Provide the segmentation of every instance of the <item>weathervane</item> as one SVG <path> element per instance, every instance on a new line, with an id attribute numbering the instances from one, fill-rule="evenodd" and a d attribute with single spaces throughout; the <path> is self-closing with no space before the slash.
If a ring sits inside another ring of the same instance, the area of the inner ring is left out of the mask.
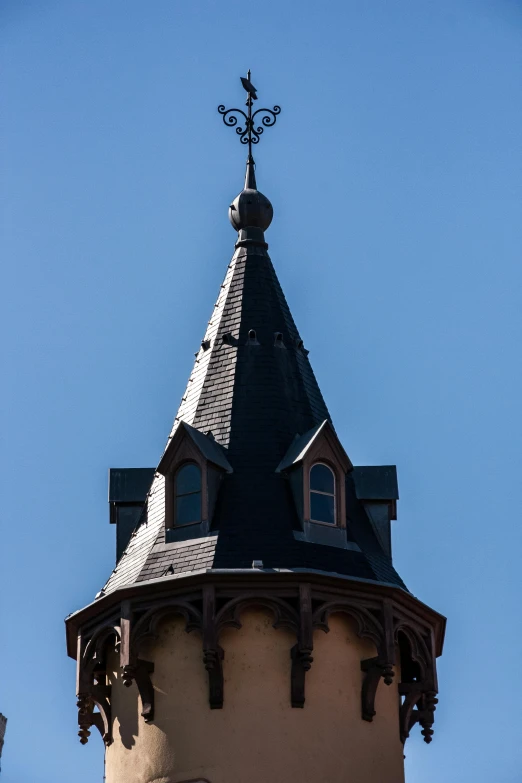
<path id="1" fill-rule="evenodd" d="M 251 76 L 250 69 L 247 73 L 247 78 L 240 77 L 242 84 L 247 93 L 247 98 L 246 105 L 248 108 L 248 113 L 236 108 L 226 109 L 224 105 L 218 106 L 218 112 L 222 115 L 225 125 L 235 128 L 242 144 L 248 144 L 249 154 L 250 159 L 252 156 L 252 145 L 259 143 L 260 137 L 264 131 L 264 127 L 269 127 L 275 124 L 277 116 L 281 112 L 281 108 L 276 105 L 271 109 L 265 108 L 259 109 L 252 113 L 253 102 L 257 99 L 257 92 L 250 80 Z M 255 127 L 256 123 L 255 117 L 261 115 L 257 121 L 259 126 Z"/>

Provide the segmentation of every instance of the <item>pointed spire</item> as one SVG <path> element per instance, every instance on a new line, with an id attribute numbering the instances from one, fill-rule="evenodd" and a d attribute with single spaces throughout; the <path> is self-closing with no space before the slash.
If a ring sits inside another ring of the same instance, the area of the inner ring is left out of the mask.
<path id="1" fill-rule="evenodd" d="M 251 190 L 257 190 L 257 187 L 255 173 L 255 162 L 252 155 L 249 153 L 247 161 L 244 190 L 250 189 Z"/>
<path id="2" fill-rule="evenodd" d="M 169 438 L 173 442 L 181 422 L 206 440 L 208 431 L 213 433 L 215 447 L 223 450 L 221 457 L 230 467 L 220 486 L 218 502 L 196 533 L 186 534 L 181 526 L 172 542 L 191 541 L 193 535 L 218 537 L 217 547 L 209 555 L 212 569 L 244 569 L 260 558 L 267 568 L 298 569 L 311 568 L 368 580 L 386 581 L 404 587 L 387 556 L 374 538 L 364 510 L 351 490 L 355 517 L 350 524 L 359 524 L 369 551 L 365 552 L 339 529 L 335 545 L 332 538 L 303 539 L 289 481 L 278 469 L 298 435 L 317 431 L 331 419 L 270 259 L 263 233 L 270 224 L 273 212 L 269 200 L 257 190 L 254 159 L 249 148 L 244 188 L 230 206 L 230 221 L 239 234 L 231 260 Z M 172 520 L 165 500 L 165 474 L 156 472 L 142 518 L 104 590 L 105 594 L 135 582 L 146 582 L 165 572 L 165 537 Z M 236 128 L 247 142 L 256 143 L 264 130 L 251 113 L 252 123 Z M 184 561 L 173 569 L 178 575 L 193 569 Z M 280 109 L 276 106 L 266 122 L 259 120 L 265 127 L 273 123 Z M 229 128 L 239 123 L 227 121 L 231 110 L 218 108 Z M 255 89 L 248 78 L 248 102 L 255 100 Z"/>

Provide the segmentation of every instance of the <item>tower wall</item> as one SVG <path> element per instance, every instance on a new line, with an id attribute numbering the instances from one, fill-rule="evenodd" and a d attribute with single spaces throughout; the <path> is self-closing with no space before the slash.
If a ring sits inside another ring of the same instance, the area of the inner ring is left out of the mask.
<path id="1" fill-rule="evenodd" d="M 331 615 L 329 622 L 330 632 L 314 631 L 313 665 L 307 675 L 306 702 L 304 709 L 291 708 L 289 689 L 291 651 L 296 636 L 284 629 L 274 629 L 272 615 L 250 608 L 241 614 L 241 629 L 226 628 L 219 639 L 224 651 L 225 702 L 222 709 L 209 709 L 207 677 L 202 661 L 201 640 L 195 632 L 188 634 L 181 619 L 174 617 L 162 624 L 158 637 L 143 654 L 154 663 L 155 723 L 147 725 L 139 716 L 140 708 L 136 685 L 123 687 L 116 654 L 111 663 L 113 742 L 107 749 L 106 764 L 107 783 L 178 783 L 203 780 L 212 783 L 355 783 L 403 783 L 403 746 L 398 735 L 399 718 L 398 673 L 391 686 L 379 685 L 376 698 L 376 714 L 372 723 L 361 720 L 361 660 L 377 654 L 372 642 L 358 637 L 355 628 L 345 615 Z"/>

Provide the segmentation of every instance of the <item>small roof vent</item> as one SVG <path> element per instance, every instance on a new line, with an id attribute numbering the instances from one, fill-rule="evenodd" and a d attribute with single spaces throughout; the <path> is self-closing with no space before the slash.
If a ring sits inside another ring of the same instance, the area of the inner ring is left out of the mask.
<path id="1" fill-rule="evenodd" d="M 233 338 L 232 332 L 227 332 L 222 335 L 222 343 L 226 345 L 233 346 L 235 343 L 234 336 Z"/>
<path id="2" fill-rule="evenodd" d="M 201 348 L 205 351 L 206 351 L 210 348 L 211 342 L 210 340 L 203 340 L 201 343 Z"/>
<path id="3" fill-rule="evenodd" d="M 274 345 L 281 348 L 285 348 L 284 342 L 283 339 L 283 334 L 280 332 L 275 332 L 274 335 Z"/>
<path id="4" fill-rule="evenodd" d="M 309 352 L 304 346 L 304 343 L 302 339 L 299 338 L 295 340 L 296 349 L 300 351 L 306 356 L 308 356 Z"/>
<path id="5" fill-rule="evenodd" d="M 256 330 L 251 328 L 248 332 L 247 346 L 248 345 L 258 345 L 260 344 L 257 338 Z"/>

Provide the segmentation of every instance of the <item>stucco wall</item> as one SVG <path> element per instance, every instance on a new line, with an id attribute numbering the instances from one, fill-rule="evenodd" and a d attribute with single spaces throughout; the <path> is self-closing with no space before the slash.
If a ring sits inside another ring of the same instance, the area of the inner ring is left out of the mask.
<path id="1" fill-rule="evenodd" d="M 144 657 L 155 662 L 156 715 L 154 724 L 146 725 L 139 716 L 137 687 L 124 688 L 115 667 L 112 696 L 114 743 L 107 749 L 107 783 L 174 783 L 202 779 L 218 783 L 403 783 L 403 749 L 399 739 L 397 686 L 379 685 L 376 701 L 376 715 L 372 724 L 360 718 L 361 659 L 375 655 L 372 643 L 358 638 L 352 625 L 343 614 L 330 617 L 330 633 L 317 632 L 314 637 L 314 661 L 306 679 L 306 704 L 303 710 L 290 707 L 290 651 L 296 638 L 285 630 L 273 630 L 271 615 L 253 609 L 243 613 L 241 630 L 227 629 L 219 640 L 224 649 L 225 702 L 222 710 L 210 710 L 208 703 L 207 677 L 202 661 L 201 641 L 197 634 L 186 634 L 181 619 L 174 618 L 163 625 L 159 639 Z"/>

